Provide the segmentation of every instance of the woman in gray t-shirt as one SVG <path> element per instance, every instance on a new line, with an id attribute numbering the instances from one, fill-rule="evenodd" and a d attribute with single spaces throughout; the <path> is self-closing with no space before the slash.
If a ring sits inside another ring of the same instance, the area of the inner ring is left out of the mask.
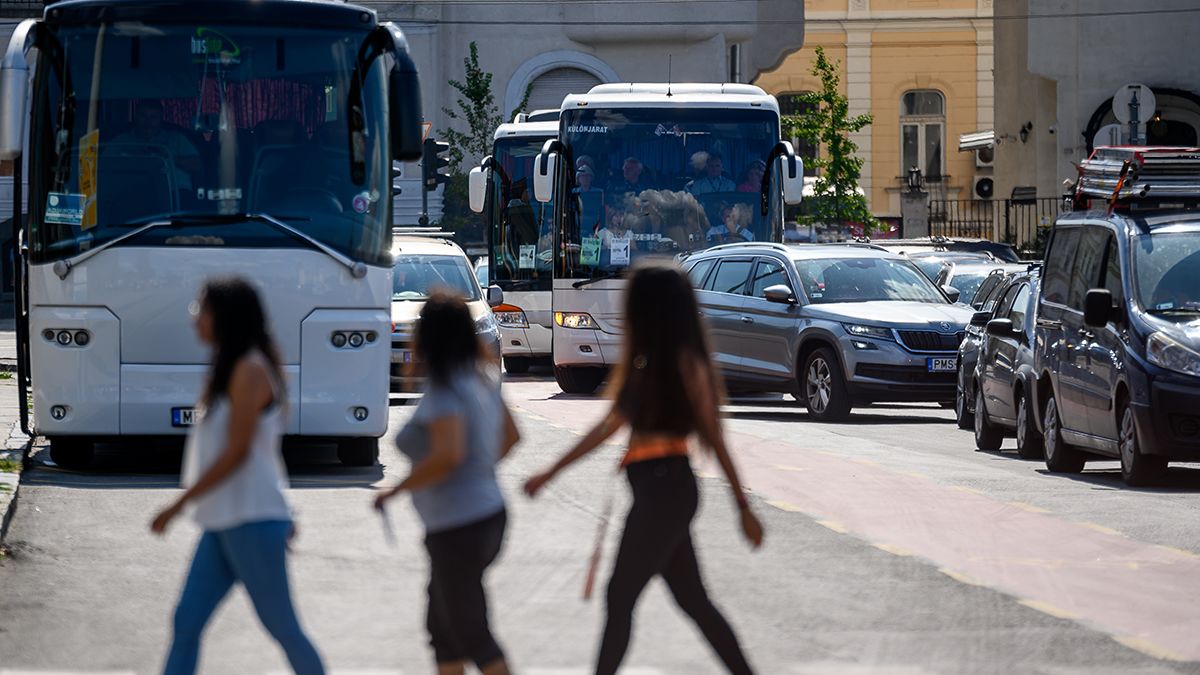
<path id="1" fill-rule="evenodd" d="M 430 557 L 428 628 L 439 672 L 460 670 L 469 660 L 486 675 L 503 675 L 509 673 L 504 654 L 490 631 L 482 575 L 500 553 L 506 522 L 505 504 L 496 481 L 495 466 L 519 440 L 519 434 L 500 393 L 498 378 L 486 373 L 470 310 L 459 296 L 435 292 L 421 311 L 416 352 L 428 375 L 427 391 L 412 417 L 396 438 L 399 449 L 413 461 L 410 475 L 396 487 L 382 491 L 374 502 L 377 510 L 398 493 L 408 490 L 426 531 L 425 544 Z"/>

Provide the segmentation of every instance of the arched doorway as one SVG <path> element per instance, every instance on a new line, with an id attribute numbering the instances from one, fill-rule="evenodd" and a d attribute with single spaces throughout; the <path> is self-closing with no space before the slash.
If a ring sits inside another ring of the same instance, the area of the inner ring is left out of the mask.
<path id="1" fill-rule="evenodd" d="M 602 60 L 590 54 L 569 50 L 558 50 L 539 54 L 523 63 L 513 74 L 506 88 L 504 110 L 506 114 L 517 111 L 528 89 L 531 98 L 523 108 L 527 111 L 547 108 L 558 109 L 564 96 L 571 93 L 585 93 L 596 84 L 620 81 L 617 72 Z"/>
<path id="2" fill-rule="evenodd" d="M 585 93 L 597 84 L 601 84 L 601 80 L 591 73 L 577 68 L 563 67 L 550 70 L 536 77 L 530 86 L 530 93 L 527 107 L 529 111 L 550 108 L 555 109 L 559 108 L 564 97 L 573 93 Z"/>
<path id="3" fill-rule="evenodd" d="M 1196 147 L 1200 141 L 1200 96 L 1190 91 L 1180 89 L 1151 87 L 1156 99 L 1156 109 L 1146 126 L 1147 145 L 1188 146 Z M 1112 111 L 1112 99 L 1110 98 L 1100 105 L 1092 115 L 1084 133 L 1088 146 L 1088 154 L 1094 149 L 1093 139 L 1103 126 L 1118 123 Z"/>

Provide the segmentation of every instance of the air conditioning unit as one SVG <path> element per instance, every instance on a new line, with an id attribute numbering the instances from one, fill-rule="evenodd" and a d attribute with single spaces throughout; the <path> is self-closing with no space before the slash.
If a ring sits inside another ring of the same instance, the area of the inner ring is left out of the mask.
<path id="1" fill-rule="evenodd" d="M 994 194 L 994 179 L 990 176 L 975 176 L 973 180 L 972 193 L 975 199 L 988 200 L 993 198 Z"/>
<path id="2" fill-rule="evenodd" d="M 986 168 L 994 166 L 995 154 L 995 145 L 989 145 L 975 150 L 975 162 L 977 168 Z"/>

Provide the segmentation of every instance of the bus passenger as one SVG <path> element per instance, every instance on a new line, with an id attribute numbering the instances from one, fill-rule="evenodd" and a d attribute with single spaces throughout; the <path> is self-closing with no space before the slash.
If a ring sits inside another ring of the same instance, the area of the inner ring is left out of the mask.
<path id="1" fill-rule="evenodd" d="M 710 153 L 705 163 L 705 173 L 688 184 L 686 190 L 693 195 L 701 195 L 715 193 L 733 192 L 737 190 L 733 181 L 724 175 L 722 157 L 716 153 Z"/>
<path id="2" fill-rule="evenodd" d="M 747 242 L 754 241 L 754 234 L 748 227 L 751 217 L 750 206 L 739 203 L 731 205 L 723 205 L 721 209 L 722 222 L 711 227 L 706 234 L 707 241 L 714 244 L 721 243 Z"/>
<path id="3" fill-rule="evenodd" d="M 762 159 L 755 159 L 747 168 L 744 177 L 743 182 L 737 186 L 737 192 L 760 193 L 763 179 L 765 174 L 766 164 Z"/>

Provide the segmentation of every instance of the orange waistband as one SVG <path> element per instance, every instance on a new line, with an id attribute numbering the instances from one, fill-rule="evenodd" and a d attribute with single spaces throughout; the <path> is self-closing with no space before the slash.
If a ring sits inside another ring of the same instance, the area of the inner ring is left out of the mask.
<path id="1" fill-rule="evenodd" d="M 625 467 L 632 463 L 654 459 L 678 456 L 687 456 L 688 452 L 687 438 L 681 437 L 674 437 L 672 438 L 661 438 L 632 442 L 621 462 L 621 467 Z"/>

